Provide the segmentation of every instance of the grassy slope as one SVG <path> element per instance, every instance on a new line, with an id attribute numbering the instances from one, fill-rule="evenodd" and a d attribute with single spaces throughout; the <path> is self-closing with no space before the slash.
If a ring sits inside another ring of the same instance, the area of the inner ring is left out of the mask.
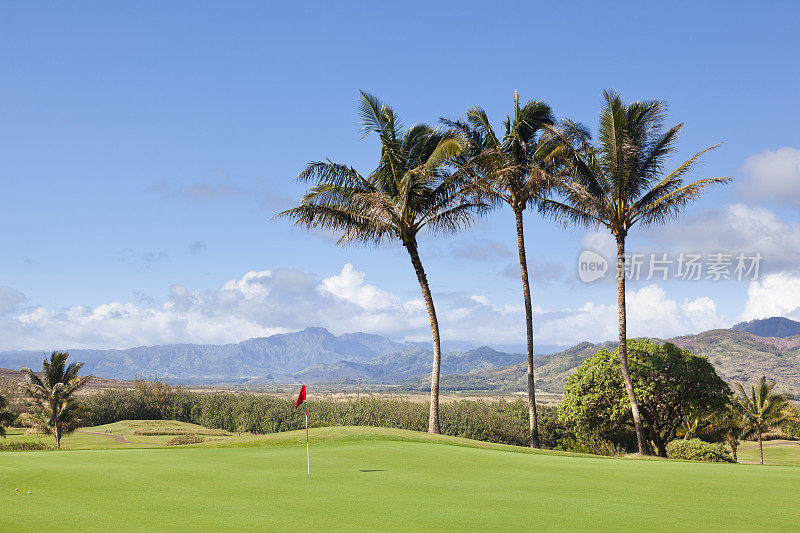
<path id="1" fill-rule="evenodd" d="M 377 428 L 328 428 L 312 430 L 312 477 L 305 476 L 305 451 L 301 432 L 258 437 L 234 436 L 189 447 L 136 450 L 132 445 L 113 444 L 120 450 L 83 450 L 64 452 L 5 452 L 0 455 L 0 503 L 3 531 L 40 531 L 44 529 L 91 530 L 184 530 L 239 529 L 406 530 L 435 529 L 445 530 L 600 529 L 636 528 L 649 530 L 686 529 L 793 529 L 800 519 L 795 497 L 800 489 L 800 472 L 797 468 L 573 457 L 551 453 L 503 453 L 505 447 L 481 443 L 471 448 L 471 441 Z"/>

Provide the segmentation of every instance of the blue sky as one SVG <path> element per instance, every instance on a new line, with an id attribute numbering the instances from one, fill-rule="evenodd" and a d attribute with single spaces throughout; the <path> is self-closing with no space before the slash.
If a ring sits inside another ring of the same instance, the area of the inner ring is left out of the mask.
<path id="1" fill-rule="evenodd" d="M 249 3 L 160 2 L 40 4 L 6 3 L 0 9 L 0 191 L 0 348 L 114 347 L 173 342 L 228 342 L 320 324 L 338 333 L 360 329 L 418 341 L 428 334 L 413 272 L 401 247 L 335 247 L 329 235 L 302 232 L 269 217 L 295 200 L 303 189 L 291 180 L 309 161 L 327 157 L 369 172 L 377 159 L 376 139 L 361 139 L 356 126 L 356 91 L 366 89 L 394 106 L 407 124 L 459 116 L 472 105 L 482 105 L 498 124 L 511 109 L 513 94 L 546 100 L 557 114 L 595 126 L 603 88 L 615 88 L 626 99 L 667 99 L 671 123 L 686 122 L 676 161 L 719 141 L 725 142 L 698 167 L 696 176 L 734 176 L 734 184 L 705 195 L 680 223 L 636 233 L 630 249 L 643 251 L 764 252 L 763 272 L 757 281 L 632 283 L 631 334 L 668 336 L 728 325 L 740 320 L 780 314 L 800 318 L 800 230 L 798 212 L 800 201 L 800 39 L 796 30 L 800 7 L 789 1 L 762 6 L 751 2 L 664 3 L 648 7 L 639 2 L 550 4 L 406 3 L 394 7 L 368 3 Z M 441 313 L 445 337 L 498 345 L 518 345 L 524 332 L 512 218 L 499 210 L 456 237 L 423 239 L 421 251 Z M 576 257 L 588 245 L 604 252 L 605 240 L 555 226 L 531 213 L 526 220 L 529 258 L 532 263 L 539 341 L 547 345 L 613 338 L 616 299 L 613 284 L 577 282 Z"/>

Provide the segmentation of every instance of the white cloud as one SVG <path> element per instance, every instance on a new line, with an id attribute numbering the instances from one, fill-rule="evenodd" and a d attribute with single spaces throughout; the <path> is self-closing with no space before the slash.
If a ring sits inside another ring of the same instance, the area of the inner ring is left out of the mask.
<path id="1" fill-rule="evenodd" d="M 321 292 L 331 294 L 345 301 L 350 302 L 368 310 L 398 308 L 402 307 L 400 299 L 365 282 L 366 274 L 355 270 L 352 264 L 346 263 L 340 274 L 322 280 L 320 290 Z"/>
<path id="2" fill-rule="evenodd" d="M 742 196 L 750 200 L 758 200 L 800 206 L 800 149 L 789 147 L 783 147 L 772 151 L 768 150 L 756 155 L 750 156 L 744 161 L 741 170 L 745 178 L 741 183 L 739 187 Z"/>
<path id="3" fill-rule="evenodd" d="M 662 246 L 663 250 L 653 250 L 651 245 L 649 251 L 666 252 L 695 252 L 707 254 L 721 252 L 736 254 L 741 252 L 748 254 L 759 252 L 763 255 L 762 270 L 775 271 L 796 268 L 800 261 L 800 223 L 783 221 L 775 212 L 762 207 L 739 204 L 727 204 L 718 209 L 705 211 L 688 216 L 677 223 L 668 227 L 652 228 L 643 234 L 656 246 Z"/>
<path id="4" fill-rule="evenodd" d="M 225 283 L 217 290 L 193 290 L 181 285 L 172 286 L 165 301 L 112 302 L 92 307 L 75 307 L 56 309 L 28 305 L 24 295 L 12 289 L 0 289 L 0 329 L 1 349 L 112 348 L 187 342 L 209 344 L 225 343 L 322 325 L 337 334 L 358 331 L 382 334 L 397 340 L 430 340 L 428 314 L 421 298 L 403 299 L 366 282 L 366 275 L 348 263 L 337 274 L 321 279 L 312 274 L 284 269 L 252 271 Z M 434 294 L 443 339 L 471 341 L 480 344 L 521 345 L 525 339 L 524 312 L 521 303 L 493 302 L 483 294 Z M 649 285 L 636 291 L 629 291 L 629 331 L 632 336 L 644 335 L 665 337 L 723 326 L 712 300 L 704 297 L 682 302 L 669 299 L 665 291 L 656 285 Z M 577 308 L 557 309 L 534 309 L 538 344 L 572 344 L 583 340 L 598 341 L 617 338 L 617 312 L 615 303 L 601 304 L 589 302 Z M 616 299 L 610 290 L 609 301 Z"/>
<path id="5" fill-rule="evenodd" d="M 715 302 L 707 296 L 681 302 L 668 298 L 666 291 L 656 284 L 650 284 L 636 291 L 630 290 L 626 292 L 627 308 L 627 331 L 629 338 L 642 336 L 668 338 L 673 336 L 726 327 L 722 318 L 718 315 Z M 618 335 L 618 315 L 616 305 L 588 302 L 577 309 L 567 309 L 547 311 L 537 310 L 537 334 L 544 342 L 553 343 L 565 342 L 572 343 L 583 340 L 600 341 L 616 339 Z"/>
<path id="6" fill-rule="evenodd" d="M 783 316 L 800 320 L 800 276 L 785 272 L 765 275 L 761 280 L 751 282 L 747 292 L 748 298 L 743 312 L 740 317 L 741 320 L 746 321 L 777 316 Z"/>

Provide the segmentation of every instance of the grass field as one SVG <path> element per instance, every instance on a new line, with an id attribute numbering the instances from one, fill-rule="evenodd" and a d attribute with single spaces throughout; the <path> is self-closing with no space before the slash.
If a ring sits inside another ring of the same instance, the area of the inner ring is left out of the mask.
<path id="1" fill-rule="evenodd" d="M 644 530 L 702 529 L 707 530 L 796 530 L 800 521 L 800 468 L 785 466 L 758 466 L 572 456 L 405 431 L 363 427 L 312 429 L 312 476 L 306 476 L 304 432 L 259 436 L 209 436 L 208 442 L 186 447 L 163 447 L 169 436 L 149 436 L 151 450 L 140 444 L 119 443 L 110 436 L 79 434 L 68 439 L 69 447 L 96 448 L 57 452 L 0 452 L 0 528 L 4 531 L 36 531 L 58 529 L 89 531 L 226 530 L 485 530 L 508 531 L 528 529 L 571 530 L 635 529 Z M 92 431 L 121 430 L 134 441 L 132 422 L 90 429 Z"/>

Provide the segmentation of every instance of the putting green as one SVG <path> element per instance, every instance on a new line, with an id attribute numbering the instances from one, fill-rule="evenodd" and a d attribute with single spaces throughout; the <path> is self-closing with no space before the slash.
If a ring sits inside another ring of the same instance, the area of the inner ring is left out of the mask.
<path id="1" fill-rule="evenodd" d="M 713 530 L 796 529 L 800 519 L 797 495 L 800 491 L 800 468 L 576 457 L 544 453 L 511 453 L 498 449 L 465 446 L 469 441 L 375 428 L 336 428 L 312 430 L 312 437 L 322 443 L 311 446 L 312 476 L 305 476 L 305 446 L 296 445 L 297 434 L 215 447 L 211 442 L 192 447 L 0 453 L 0 529 L 6 531 L 79 530 L 83 531 L 230 530 L 488 530 L 505 531 L 529 529 L 591 530 L 608 529 L 673 530 L 677 528 Z"/>

